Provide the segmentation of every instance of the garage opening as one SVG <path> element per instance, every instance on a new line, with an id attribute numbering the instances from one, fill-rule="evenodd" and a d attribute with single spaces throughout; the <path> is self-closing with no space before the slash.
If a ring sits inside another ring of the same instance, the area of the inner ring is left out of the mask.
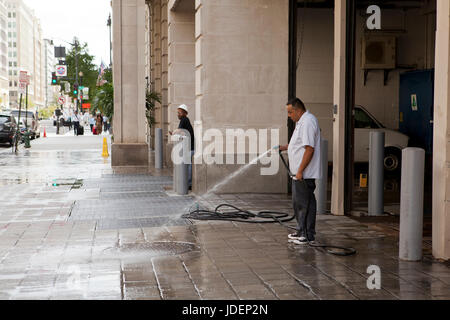
<path id="1" fill-rule="evenodd" d="M 349 146 L 346 150 L 353 150 L 346 160 L 347 182 L 345 214 L 358 216 L 367 214 L 368 200 L 368 185 L 369 135 L 371 131 L 381 131 L 385 133 L 384 177 L 384 201 L 386 213 L 398 217 L 400 210 L 400 188 L 401 150 L 406 147 L 419 147 L 425 149 L 427 154 L 425 181 L 425 212 L 426 238 L 431 236 L 433 113 L 435 43 L 436 23 L 436 0 L 416 1 L 347 1 L 355 4 L 354 85 L 354 104 L 349 117 L 347 136 Z M 323 138 L 329 141 L 328 157 L 329 161 L 328 209 L 331 209 L 331 183 L 333 160 L 333 111 L 334 33 L 334 19 L 335 1 L 318 1 L 298 0 L 296 16 L 296 75 L 295 93 L 304 101 L 308 108 L 319 120 Z M 372 15 L 366 11 L 370 5 L 377 5 L 381 10 L 381 29 L 369 30 L 367 20 Z"/>

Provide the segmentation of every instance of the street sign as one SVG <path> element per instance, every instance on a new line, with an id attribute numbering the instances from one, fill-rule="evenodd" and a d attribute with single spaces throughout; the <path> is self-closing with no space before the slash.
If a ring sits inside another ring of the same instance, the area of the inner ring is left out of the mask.
<path id="1" fill-rule="evenodd" d="M 58 58 L 65 58 L 66 56 L 66 48 L 64 47 L 55 47 L 55 57 Z"/>
<path id="2" fill-rule="evenodd" d="M 64 105 L 66 101 L 64 97 L 65 96 L 60 96 L 58 100 L 58 103 L 62 105 Z"/>
<path id="3" fill-rule="evenodd" d="M 83 109 L 90 109 L 91 108 L 91 104 L 89 103 L 83 103 L 82 106 Z"/>
<path id="4" fill-rule="evenodd" d="M 19 94 L 24 94 L 22 95 L 26 94 L 26 89 L 27 83 L 25 82 L 21 82 L 20 80 L 19 85 Z"/>
<path id="5" fill-rule="evenodd" d="M 56 75 L 59 77 L 66 77 L 67 75 L 67 66 L 65 65 L 57 65 L 56 68 Z"/>
<path id="6" fill-rule="evenodd" d="M 28 79 L 27 72 L 28 71 L 20 71 L 19 78 L 19 82 L 21 82 L 26 83 Z"/>

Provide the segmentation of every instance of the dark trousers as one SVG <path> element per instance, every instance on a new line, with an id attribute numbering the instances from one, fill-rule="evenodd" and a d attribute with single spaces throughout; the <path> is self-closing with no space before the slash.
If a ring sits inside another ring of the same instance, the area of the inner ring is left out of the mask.
<path id="1" fill-rule="evenodd" d="M 306 179 L 301 181 L 297 180 L 293 180 L 292 185 L 292 197 L 294 212 L 297 222 L 298 227 L 297 229 L 300 235 L 307 238 L 310 241 L 314 241 L 316 232 L 315 230 L 316 220 L 317 204 L 314 192 L 316 187 L 315 180 L 311 179 Z"/>
<path id="2" fill-rule="evenodd" d="M 74 128 L 74 133 L 77 137 L 78 135 L 78 130 L 80 123 L 78 122 L 73 122 Z"/>
<path id="3" fill-rule="evenodd" d="M 91 132 L 93 132 L 93 126 L 95 125 L 91 124 L 90 125 Z"/>

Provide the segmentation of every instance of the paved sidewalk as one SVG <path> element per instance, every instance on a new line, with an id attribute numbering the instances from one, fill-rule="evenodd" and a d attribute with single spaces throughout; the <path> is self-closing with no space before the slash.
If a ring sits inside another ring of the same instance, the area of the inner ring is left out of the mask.
<path id="1" fill-rule="evenodd" d="M 101 157 L 103 137 L 99 136 L 39 139 L 32 148 L 19 156 L 0 154 L 0 299 L 270 299 L 450 299 L 450 271 L 448 265 L 433 261 L 426 246 L 424 260 L 418 264 L 398 261 L 398 232 L 388 226 L 396 222 L 390 220 L 373 223 L 368 219 L 358 220 L 345 217 L 318 216 L 318 242 L 349 246 L 358 250 L 358 254 L 351 257 L 339 257 L 305 246 L 298 246 L 287 243 L 288 230 L 277 224 L 252 224 L 229 222 L 201 222 L 184 220 L 180 217 L 198 202 L 211 208 L 225 202 L 247 209 L 291 212 L 291 202 L 287 195 L 236 194 L 216 196 L 205 199 L 192 196 L 180 197 L 167 192 L 172 182 L 165 172 L 150 174 L 117 174 L 110 169 L 110 162 Z M 367 289 L 367 269 L 372 264 L 381 268 L 381 290 Z"/>

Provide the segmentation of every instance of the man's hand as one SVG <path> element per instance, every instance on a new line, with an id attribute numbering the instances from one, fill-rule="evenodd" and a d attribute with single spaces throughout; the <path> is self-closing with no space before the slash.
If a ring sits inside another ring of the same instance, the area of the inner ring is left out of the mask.
<path id="1" fill-rule="evenodd" d="M 303 180 L 303 173 L 302 172 L 298 172 L 296 176 L 296 180 L 301 181 Z"/>
<path id="2" fill-rule="evenodd" d="M 286 146 L 280 146 L 279 149 L 281 152 L 289 150 L 288 149 L 289 145 L 284 145 Z"/>
<path id="3" fill-rule="evenodd" d="M 168 132 L 170 133 L 168 134 L 173 135 L 173 132 L 171 131 Z"/>

